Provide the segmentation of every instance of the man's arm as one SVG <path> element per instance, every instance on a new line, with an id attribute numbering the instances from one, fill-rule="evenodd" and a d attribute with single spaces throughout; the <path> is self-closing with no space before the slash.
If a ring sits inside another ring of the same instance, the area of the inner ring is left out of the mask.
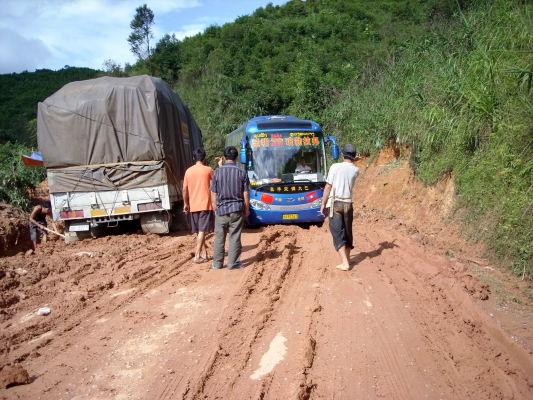
<path id="1" fill-rule="evenodd" d="M 217 202 L 216 201 L 217 197 L 217 193 L 213 192 L 211 192 L 211 201 L 213 209 L 215 212 L 216 215 L 217 206 Z"/>
<path id="2" fill-rule="evenodd" d="M 249 191 L 245 191 L 243 192 L 244 200 L 244 216 L 247 217 L 250 215 L 250 193 Z"/>
<path id="3" fill-rule="evenodd" d="M 183 188 L 184 206 L 184 212 L 186 212 L 186 213 L 190 211 L 190 203 L 188 187 L 185 183 Z"/>
<path id="4" fill-rule="evenodd" d="M 55 232 L 59 232 L 59 231 L 56 224 L 55 223 L 52 210 L 50 208 L 49 210 L 49 214 L 48 214 L 50 217 L 52 222 L 51 223 L 52 226 Z"/>
<path id="5" fill-rule="evenodd" d="M 332 185 L 328 183 L 326 183 L 326 185 L 324 189 L 324 193 L 323 195 L 321 207 L 320 211 L 322 215 L 326 216 L 325 211 L 326 206 L 332 187 Z"/>

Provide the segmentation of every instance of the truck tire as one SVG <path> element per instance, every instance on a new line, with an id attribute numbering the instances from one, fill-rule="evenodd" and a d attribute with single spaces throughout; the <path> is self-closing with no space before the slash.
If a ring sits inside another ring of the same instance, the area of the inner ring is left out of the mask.
<path id="1" fill-rule="evenodd" d="M 70 231 L 70 223 L 69 221 L 65 221 L 65 243 L 69 243 L 83 240 L 89 238 L 91 238 L 91 234 L 90 230 L 88 231 Z"/>
<path id="2" fill-rule="evenodd" d="M 178 201 L 173 203 L 173 207 L 171 211 L 172 217 L 172 222 L 170 228 L 171 232 L 182 231 L 186 231 L 191 229 L 190 218 L 190 214 L 183 211 L 184 203 L 183 201 Z"/>

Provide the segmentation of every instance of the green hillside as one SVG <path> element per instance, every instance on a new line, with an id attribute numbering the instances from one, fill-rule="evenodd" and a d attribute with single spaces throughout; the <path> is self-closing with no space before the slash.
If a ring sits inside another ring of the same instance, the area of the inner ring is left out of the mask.
<path id="1" fill-rule="evenodd" d="M 377 1 L 294 0 L 281 7 L 269 5 L 222 27 L 211 26 L 202 34 L 179 42 L 168 36 L 159 43 L 154 57 L 160 74 L 170 81 L 176 81 L 176 89 L 190 105 L 205 134 L 208 154 L 221 154 L 225 135 L 251 117 L 268 114 L 288 114 L 319 121 L 328 133 L 337 135 L 343 143 L 353 141 L 361 152 L 372 155 L 391 142 L 409 146 L 411 164 L 418 176 L 430 185 L 448 173 L 455 178 L 467 234 L 473 240 L 486 242 L 519 274 L 533 274 L 533 52 L 533 17 L 530 3 L 519 0 L 497 0 L 433 1 L 429 0 Z M 172 55 L 176 62 L 164 64 Z"/>
<path id="2" fill-rule="evenodd" d="M 29 72 L 6 74 L 0 74 L 0 143 L 11 142 L 16 142 L 36 147 L 36 138 L 32 134 L 32 128 L 28 127 L 28 123 L 37 117 L 37 103 L 44 100 L 66 84 L 75 81 L 95 78 L 99 71 L 87 68 L 78 68 L 65 66 L 62 70 L 56 71 L 45 69 Z"/>
<path id="3" fill-rule="evenodd" d="M 250 118 L 260 115 L 285 114 L 317 120 L 327 133 L 336 135 L 342 144 L 352 141 L 361 152 L 372 156 L 390 142 L 410 148 L 410 164 L 421 179 L 431 185 L 448 173 L 456 180 L 462 219 L 470 239 L 485 242 L 518 274 L 533 274 L 533 46 L 533 16 L 530 2 L 522 0 L 292 0 L 281 6 L 268 5 L 223 26 L 211 26 L 202 33 L 182 41 L 168 35 L 158 42 L 151 60 L 156 74 L 170 83 L 189 105 L 204 133 L 206 150 L 211 157 L 222 153 L 225 135 Z M 22 120 L 6 110 L 2 96 L 0 112 L 3 129 Z M 140 62 L 128 69 L 129 74 L 147 73 L 147 66 Z"/>

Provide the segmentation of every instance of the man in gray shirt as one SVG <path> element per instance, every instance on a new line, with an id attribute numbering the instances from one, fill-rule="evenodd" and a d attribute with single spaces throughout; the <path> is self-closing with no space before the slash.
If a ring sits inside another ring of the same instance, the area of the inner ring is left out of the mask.
<path id="1" fill-rule="evenodd" d="M 353 243 L 353 235 L 352 231 L 353 215 L 352 193 L 355 181 L 360 172 L 353 162 L 356 157 L 356 147 L 350 144 L 346 144 L 343 149 L 343 162 L 334 164 L 331 167 L 328 174 L 321 207 L 321 212 L 324 216 L 329 215 L 329 222 L 330 230 L 332 234 L 335 248 L 341 257 L 342 263 L 335 267 L 347 272 L 349 269 L 349 259 L 350 251 L 354 248 Z"/>
<path id="2" fill-rule="evenodd" d="M 241 240 L 241 235 L 245 218 L 250 214 L 250 184 L 246 171 L 238 167 L 235 163 L 238 153 L 237 148 L 230 146 L 224 150 L 224 156 L 226 160 L 226 164 L 215 170 L 210 189 L 213 208 L 216 214 L 215 221 L 215 237 L 213 261 L 212 268 L 217 269 L 222 268 L 224 260 L 226 235 L 229 234 L 228 269 L 233 270 L 245 267 L 240 261 L 242 247 Z"/>

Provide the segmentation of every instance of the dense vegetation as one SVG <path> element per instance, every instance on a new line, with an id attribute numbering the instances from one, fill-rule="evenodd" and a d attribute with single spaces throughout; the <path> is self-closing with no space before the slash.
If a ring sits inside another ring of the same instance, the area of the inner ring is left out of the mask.
<path id="1" fill-rule="evenodd" d="M 87 68 L 80 68 L 65 66 L 62 70 L 54 71 L 45 69 L 29 72 L 6 74 L 0 74 L 0 202 L 10 203 L 27 211 L 31 208 L 31 204 L 27 188 L 33 188 L 47 176 L 44 167 L 37 167 L 29 168 L 24 165 L 21 159 L 22 154 L 31 155 L 32 149 L 37 149 L 37 103 L 44 100 L 66 84 L 73 81 L 96 78 L 100 71 Z"/>
<path id="2" fill-rule="evenodd" d="M 210 27 L 201 35 L 178 42 L 169 36 L 158 44 L 155 55 L 161 74 L 171 81 L 191 106 L 206 135 L 206 146 L 210 154 L 220 153 L 225 135 L 250 117 L 268 114 L 289 114 L 316 120 L 343 142 L 354 142 L 362 153 L 374 154 L 391 141 L 411 146 L 410 161 L 419 177 L 431 185 L 446 174 L 452 174 L 458 184 L 459 206 L 463 210 L 468 233 L 472 239 L 486 241 L 503 259 L 511 260 L 514 272 L 533 274 L 533 52 L 533 12 L 527 2 L 519 0 L 423 1 L 377 1 L 294 0 L 281 7 L 268 6 L 223 27 Z M 162 63 L 171 56 L 176 57 L 173 63 Z"/>
<path id="3" fill-rule="evenodd" d="M 533 275 L 533 85 L 533 10 L 523 1 L 501 0 L 477 4 L 477 8 L 458 10 L 452 18 L 437 23 L 420 40 L 410 40 L 397 49 L 394 59 L 370 81 L 356 79 L 323 114 L 326 127 L 341 132 L 343 137 L 355 141 L 364 152 L 374 152 L 391 139 L 412 146 L 411 163 L 420 178 L 433 184 L 445 174 L 452 174 L 458 184 L 459 206 L 464 209 L 469 234 L 472 239 L 484 241 L 494 248 L 501 257 L 511 260 L 515 273 Z"/>
<path id="4" fill-rule="evenodd" d="M 391 142 L 410 147 L 410 163 L 420 178 L 431 185 L 447 173 L 454 177 L 468 232 L 473 239 L 487 241 L 503 259 L 511 260 L 515 272 L 533 274 L 533 106 L 533 15 L 528 1 L 520 0 L 309 0 L 292 0 L 281 6 L 268 5 L 223 26 L 210 26 L 203 33 L 181 41 L 167 34 L 156 46 L 150 58 L 151 68 L 173 86 L 190 106 L 203 131 L 208 155 L 221 154 L 225 135 L 251 117 L 270 114 L 288 114 L 316 120 L 330 133 L 339 136 L 341 143 L 354 142 L 360 152 L 372 155 Z M 142 60 L 122 70 L 115 64 L 112 73 L 118 75 L 149 73 L 148 60 Z M 2 99 L 0 112 L 7 116 Z"/>
<path id="5" fill-rule="evenodd" d="M 16 142 L 31 146 L 37 147 L 36 136 L 31 136 L 32 128 L 28 128 L 28 124 L 37 117 L 37 103 L 41 102 L 65 85 L 73 81 L 96 78 L 99 71 L 87 68 L 80 68 L 65 66 L 62 70 L 54 71 L 45 69 L 29 72 L 6 74 L 0 74 L 0 143 L 11 142 Z"/>
<path id="6" fill-rule="evenodd" d="M 28 189 L 33 189 L 46 178 L 46 171 L 44 167 L 26 167 L 21 160 L 22 154 L 31 155 L 31 151 L 29 152 L 27 147 L 21 144 L 8 143 L 4 144 L 0 144 L 0 202 L 11 204 L 26 211 L 30 211 L 32 205 L 29 196 Z"/>

